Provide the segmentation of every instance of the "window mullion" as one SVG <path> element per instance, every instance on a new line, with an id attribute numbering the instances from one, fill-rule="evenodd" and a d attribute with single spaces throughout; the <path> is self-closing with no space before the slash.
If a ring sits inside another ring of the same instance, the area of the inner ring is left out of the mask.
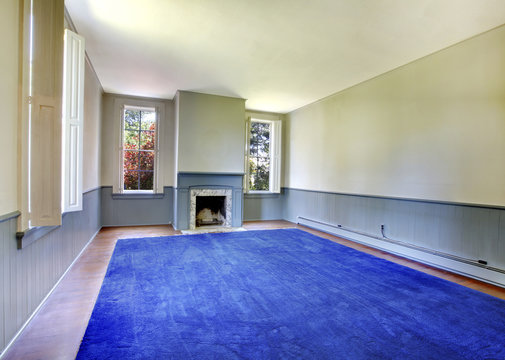
<path id="1" fill-rule="evenodd" d="M 140 148 L 140 129 L 138 132 L 138 138 L 137 149 L 138 147 L 137 154 L 137 166 L 136 170 L 137 178 L 137 190 L 140 190 L 140 164 L 141 158 L 140 153 L 141 155 Z M 139 126 L 140 128 L 141 126 L 141 121 L 140 119 Z M 141 120 L 141 115 L 140 118 Z"/>

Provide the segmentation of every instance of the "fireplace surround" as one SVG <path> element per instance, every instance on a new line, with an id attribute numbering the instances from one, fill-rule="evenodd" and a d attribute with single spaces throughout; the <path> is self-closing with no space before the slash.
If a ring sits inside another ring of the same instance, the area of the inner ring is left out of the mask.
<path id="1" fill-rule="evenodd" d="M 232 189 L 216 189 L 194 188 L 190 190 L 190 208 L 189 229 L 193 229 L 206 224 L 198 224 L 198 215 L 200 211 L 206 209 L 213 213 L 220 212 L 222 224 L 219 224 L 215 221 L 210 220 L 208 225 L 219 225 L 227 227 L 231 227 L 232 207 Z M 216 200 L 224 197 L 224 203 L 222 209 L 211 209 L 212 205 L 199 209 L 197 208 L 199 198 L 216 198 Z"/>
<path id="2" fill-rule="evenodd" d="M 196 205 L 196 196 L 226 196 L 225 205 L 225 220 L 222 226 L 234 227 L 238 227 L 242 226 L 243 188 L 243 173 L 209 173 L 179 172 L 177 178 L 177 185 L 174 191 L 174 228 L 178 230 L 186 230 L 195 229 Z"/>

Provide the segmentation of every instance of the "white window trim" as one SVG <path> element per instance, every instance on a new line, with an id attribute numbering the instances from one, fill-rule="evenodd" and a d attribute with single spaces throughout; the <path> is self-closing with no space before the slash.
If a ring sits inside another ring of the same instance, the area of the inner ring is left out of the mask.
<path id="1" fill-rule="evenodd" d="M 116 154 L 113 165 L 116 170 L 113 188 L 113 193 L 120 194 L 154 194 L 163 193 L 163 181 L 161 169 L 162 160 L 160 150 L 160 139 L 163 132 L 163 120 L 165 117 L 165 106 L 162 101 L 121 98 L 114 99 L 114 118 L 117 122 L 114 127 L 115 131 Z M 154 169 L 153 190 L 123 190 L 123 143 L 124 121 L 124 111 L 125 107 L 134 108 L 141 110 L 150 110 L 155 109 L 156 113 L 156 122 L 155 153 Z"/>
<path id="2" fill-rule="evenodd" d="M 277 120 L 265 119 L 258 116 L 250 116 L 247 121 L 246 131 L 245 170 L 246 175 L 244 181 L 245 182 L 244 187 L 246 193 L 253 194 L 265 194 L 280 193 L 281 171 L 281 165 L 282 133 L 282 120 Z M 249 150 L 251 122 L 257 122 L 270 124 L 271 140 L 270 157 L 270 167 L 269 186 L 269 190 L 251 190 L 249 187 L 249 161 L 250 155 Z"/>

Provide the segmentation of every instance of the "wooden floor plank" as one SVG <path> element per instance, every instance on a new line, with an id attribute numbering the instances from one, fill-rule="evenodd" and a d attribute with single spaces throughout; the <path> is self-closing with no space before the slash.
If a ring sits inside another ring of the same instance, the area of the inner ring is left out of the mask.
<path id="1" fill-rule="evenodd" d="M 155 236 L 177 235 L 181 233 L 170 226 L 131 226 L 129 227 L 113 227 L 103 228 L 53 292 L 41 309 L 21 334 L 5 356 L 5 360 L 22 359 L 74 359 L 76 355 L 88 322 L 116 242 L 119 238 L 131 238 Z M 338 243 L 400 264 L 489 294 L 500 298 L 505 299 L 505 289 L 419 263 L 315 230 L 288 222 L 280 221 L 259 221 L 245 222 L 242 226 L 249 230 L 255 230 L 289 228 L 298 228 Z"/>

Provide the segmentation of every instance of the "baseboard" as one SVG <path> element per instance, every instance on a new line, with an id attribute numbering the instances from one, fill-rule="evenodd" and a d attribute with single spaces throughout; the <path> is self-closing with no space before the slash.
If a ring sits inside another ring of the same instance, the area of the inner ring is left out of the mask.
<path id="1" fill-rule="evenodd" d="M 284 219 L 280 218 L 270 219 L 261 218 L 257 218 L 253 219 L 249 218 L 247 219 L 243 219 L 243 222 L 254 221 L 281 221 Z"/>
<path id="2" fill-rule="evenodd" d="M 2 359 L 7 353 L 10 348 L 15 342 L 22 333 L 23 331 L 37 314 L 50 296 L 66 275 L 74 265 L 94 239 L 101 229 L 101 226 L 93 235 L 80 252 L 65 271 L 36 308 L 17 332 L 0 354 L 0 359 Z"/>
<path id="3" fill-rule="evenodd" d="M 299 218 L 298 223 L 305 226 L 331 234 L 387 252 L 438 268 L 479 280 L 494 285 L 505 288 L 505 274 L 488 268 L 467 263 L 404 246 L 400 244 L 384 241 L 371 236 L 360 234 L 340 228 L 336 225 L 326 224 L 320 222 L 307 219 Z"/>
<path id="4" fill-rule="evenodd" d="M 138 226 L 164 226 L 173 225 L 172 222 L 167 222 L 169 223 L 150 224 L 144 224 L 146 223 L 138 224 L 124 224 L 112 225 L 110 224 L 102 225 L 102 228 L 115 227 L 119 227 Z"/>

